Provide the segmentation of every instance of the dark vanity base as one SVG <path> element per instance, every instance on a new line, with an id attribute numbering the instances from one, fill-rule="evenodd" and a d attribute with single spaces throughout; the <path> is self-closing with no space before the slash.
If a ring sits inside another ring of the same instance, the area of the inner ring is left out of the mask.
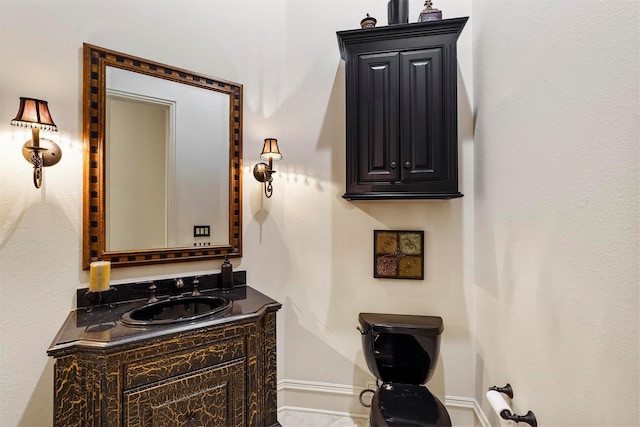
<path id="1" fill-rule="evenodd" d="M 234 300 L 233 312 L 226 317 L 183 324 L 137 328 L 124 326 L 119 320 L 122 313 L 141 301 L 117 304 L 115 308 L 99 307 L 87 313 L 83 308 L 72 311 L 47 353 L 56 358 L 54 386 L 54 426 L 61 426 L 249 426 L 280 426 L 277 420 L 276 369 L 276 312 L 282 305 L 248 286 L 240 286 L 224 293 Z M 220 289 L 209 294 L 223 293 Z"/>

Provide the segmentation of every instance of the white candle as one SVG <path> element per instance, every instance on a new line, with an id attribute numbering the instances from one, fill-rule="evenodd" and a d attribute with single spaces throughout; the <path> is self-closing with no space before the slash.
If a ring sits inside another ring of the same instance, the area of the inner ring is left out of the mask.
<path id="1" fill-rule="evenodd" d="M 89 292 L 102 292 L 108 290 L 110 286 L 110 267 L 111 263 L 107 261 L 97 261 L 90 264 Z"/>

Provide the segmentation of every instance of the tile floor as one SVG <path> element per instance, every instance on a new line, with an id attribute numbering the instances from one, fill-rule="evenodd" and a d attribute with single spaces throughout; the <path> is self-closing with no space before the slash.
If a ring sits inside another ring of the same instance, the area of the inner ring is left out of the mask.
<path id="1" fill-rule="evenodd" d="M 278 420 L 283 427 L 368 427 L 368 420 L 365 418 L 353 418 L 341 416 L 312 413 L 308 412 L 284 410 L 278 413 Z"/>

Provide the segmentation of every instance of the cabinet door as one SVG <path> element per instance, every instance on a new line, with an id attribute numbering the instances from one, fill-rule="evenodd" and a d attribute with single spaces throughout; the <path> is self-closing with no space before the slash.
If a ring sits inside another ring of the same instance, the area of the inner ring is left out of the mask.
<path id="1" fill-rule="evenodd" d="M 458 190 L 457 87 L 456 42 L 468 18 L 464 17 L 430 22 L 393 25 L 364 30 L 358 29 L 337 32 L 342 57 L 345 61 L 346 93 L 346 192 L 342 197 L 349 200 L 405 199 L 449 199 L 463 196 Z"/>
<path id="2" fill-rule="evenodd" d="M 398 155 L 398 135 L 399 93 L 398 83 L 399 73 L 398 52 L 365 54 L 358 56 L 358 125 L 357 150 L 355 154 L 358 160 L 358 183 L 394 182 L 399 180 Z"/>
<path id="3" fill-rule="evenodd" d="M 161 382 L 125 392 L 123 397 L 125 426 L 137 427 L 230 426 L 244 426 L 246 409 L 245 392 L 245 359 L 220 366 L 216 366 Z"/>
<path id="4" fill-rule="evenodd" d="M 444 147 L 444 96 L 442 47 L 403 52 L 400 56 L 401 80 L 401 102 L 400 106 L 402 153 L 401 177 L 402 182 L 442 181 L 445 179 L 446 163 Z"/>

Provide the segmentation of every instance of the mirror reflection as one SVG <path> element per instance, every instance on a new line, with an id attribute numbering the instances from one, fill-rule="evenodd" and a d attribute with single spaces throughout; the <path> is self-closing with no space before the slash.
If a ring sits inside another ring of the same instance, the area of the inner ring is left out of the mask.
<path id="1" fill-rule="evenodd" d="M 106 210 L 106 251 L 228 244 L 229 152 L 229 95 L 211 91 L 112 67 L 106 67 L 106 185 L 107 189 Z M 194 236 L 194 226 L 207 226 L 209 236 Z"/>
<path id="2" fill-rule="evenodd" d="M 242 86 L 125 54 L 84 44 L 84 85 L 83 90 L 85 155 L 83 257 L 83 266 L 86 270 L 91 262 L 99 259 L 109 261 L 116 267 L 123 266 L 241 256 L 241 192 Z"/>

